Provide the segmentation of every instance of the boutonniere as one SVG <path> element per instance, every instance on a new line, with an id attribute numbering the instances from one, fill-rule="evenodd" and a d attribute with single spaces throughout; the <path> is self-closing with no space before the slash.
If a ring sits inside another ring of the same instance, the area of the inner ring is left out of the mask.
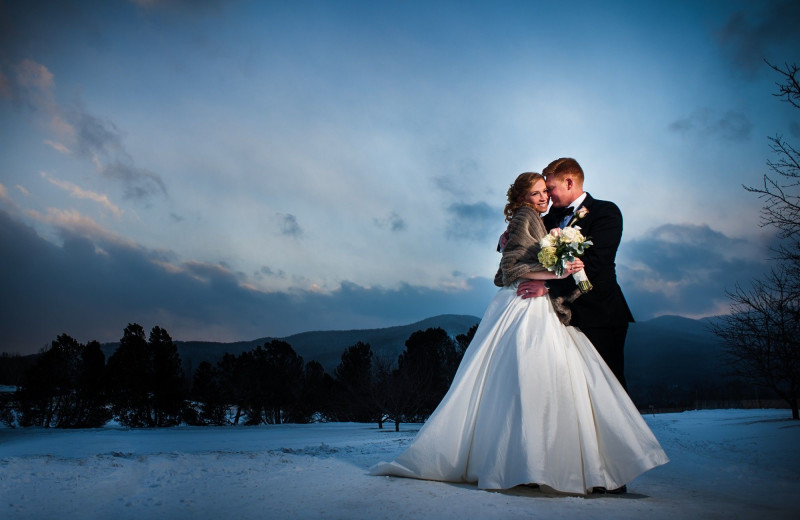
<path id="1" fill-rule="evenodd" d="M 580 207 L 574 214 L 565 227 L 572 227 L 579 220 L 584 218 L 590 211 L 585 207 Z"/>

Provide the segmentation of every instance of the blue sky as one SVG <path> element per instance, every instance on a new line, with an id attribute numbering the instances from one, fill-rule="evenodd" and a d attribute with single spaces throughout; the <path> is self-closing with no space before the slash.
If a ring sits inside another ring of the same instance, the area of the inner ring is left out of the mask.
<path id="1" fill-rule="evenodd" d="M 392 326 L 446 313 L 482 314 L 495 289 L 491 282 L 499 260 L 493 245 L 503 228 L 504 192 L 519 172 L 540 170 L 555 157 L 574 156 L 586 170 L 586 189 L 597 198 L 615 201 L 625 214 L 625 230 L 617 261 L 620 282 L 638 321 L 665 314 L 702 317 L 727 311 L 724 291 L 765 271 L 773 232 L 759 226 L 760 201 L 741 187 L 760 183 L 771 155 L 767 136 L 800 139 L 797 114 L 773 95 L 779 77 L 764 64 L 798 61 L 800 10 L 794 2 L 574 2 L 564 7 L 551 2 L 339 2 L 168 1 L 46 2 L 0 1 L 0 287 L 0 351 L 31 353 L 65 331 L 80 340 L 117 340 L 128 322 L 165 327 L 175 339 L 241 340 L 313 330 Z"/>

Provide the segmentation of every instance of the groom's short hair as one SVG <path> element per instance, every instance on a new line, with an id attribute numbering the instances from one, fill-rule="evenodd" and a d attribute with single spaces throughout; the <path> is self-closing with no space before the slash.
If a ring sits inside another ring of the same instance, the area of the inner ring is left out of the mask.
<path id="1" fill-rule="evenodd" d="M 584 174 L 582 168 L 576 160 L 572 158 L 560 158 L 551 162 L 541 173 L 547 178 L 551 178 L 560 179 L 567 175 L 572 176 L 581 186 L 584 181 Z"/>

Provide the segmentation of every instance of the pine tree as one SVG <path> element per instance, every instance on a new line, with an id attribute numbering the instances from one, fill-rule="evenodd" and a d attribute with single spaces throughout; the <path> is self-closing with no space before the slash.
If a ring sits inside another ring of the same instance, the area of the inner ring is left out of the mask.
<path id="1" fill-rule="evenodd" d="M 184 402 L 184 385 L 180 359 L 177 349 L 168 333 L 157 326 L 152 329 L 149 342 L 145 340 L 144 328 L 137 324 L 129 324 L 124 331 L 119 347 L 109 359 L 110 394 L 113 413 L 123 425 L 134 427 L 157 427 L 178 424 L 181 419 Z"/>
<path id="2" fill-rule="evenodd" d="M 15 398 L 21 426 L 62 427 L 60 428 L 102 426 L 110 417 L 105 404 L 105 360 L 97 342 L 92 342 L 85 346 L 66 334 L 61 334 L 51 345 L 49 349 L 42 353 L 26 373 L 23 383 Z"/>
<path id="3" fill-rule="evenodd" d="M 342 354 L 340 363 L 335 370 L 334 375 L 338 390 L 336 402 L 337 415 L 339 420 L 360 422 L 371 422 L 377 420 L 380 411 L 374 398 L 372 386 L 372 365 L 373 353 L 369 344 L 361 342 L 357 343 L 347 348 Z"/>

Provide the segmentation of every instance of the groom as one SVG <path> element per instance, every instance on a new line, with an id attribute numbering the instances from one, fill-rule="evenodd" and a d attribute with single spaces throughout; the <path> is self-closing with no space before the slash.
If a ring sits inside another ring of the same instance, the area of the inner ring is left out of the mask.
<path id="1" fill-rule="evenodd" d="M 578 327 L 588 338 L 622 385 L 627 390 L 624 372 L 624 344 L 629 323 L 634 321 L 632 315 L 616 279 L 615 258 L 621 239 L 623 225 L 621 212 L 613 202 L 597 200 L 583 190 L 584 173 L 577 161 L 571 158 L 561 158 L 550 163 L 543 171 L 552 205 L 550 211 L 543 219 L 546 228 L 564 227 L 579 208 L 586 208 L 589 212 L 576 223 L 584 235 L 591 238 L 593 245 L 587 249 L 582 259 L 585 265 L 585 271 L 593 287 L 591 291 L 582 295 L 570 304 L 572 311 L 571 325 Z M 575 282 L 569 277 L 562 280 L 552 280 L 548 282 L 552 294 L 563 294 L 575 289 Z M 523 299 L 537 294 L 537 280 L 519 284 L 518 293 Z"/>

